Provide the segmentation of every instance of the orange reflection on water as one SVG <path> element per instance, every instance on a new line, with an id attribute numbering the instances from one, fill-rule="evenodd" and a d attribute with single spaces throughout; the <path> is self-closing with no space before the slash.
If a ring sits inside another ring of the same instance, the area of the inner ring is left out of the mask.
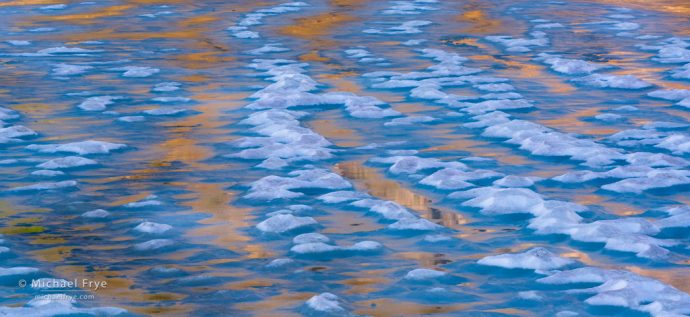
<path id="1" fill-rule="evenodd" d="M 405 187 L 399 183 L 388 179 L 382 174 L 375 169 L 363 166 L 361 161 L 349 161 L 339 163 L 335 165 L 334 170 L 339 174 L 355 182 L 356 187 L 367 192 L 372 195 L 381 199 L 393 201 L 420 213 L 422 217 L 432 220 L 437 220 L 445 226 L 456 229 L 467 223 L 467 219 L 455 212 L 446 210 L 432 206 L 432 200 Z"/>

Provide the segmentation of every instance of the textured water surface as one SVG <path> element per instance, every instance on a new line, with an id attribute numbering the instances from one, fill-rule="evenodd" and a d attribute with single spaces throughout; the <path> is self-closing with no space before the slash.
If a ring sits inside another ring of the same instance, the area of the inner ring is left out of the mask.
<path id="1" fill-rule="evenodd" d="M 98 315 L 295 316 L 690 316 L 690 83 L 690 5 L 685 1 L 466 1 L 420 0 L 377 1 L 307 0 L 302 2 L 117 0 L 90 1 L 7 0 L 0 7 L 0 316 Z M 81 281 L 108 282 L 98 289 Z"/>

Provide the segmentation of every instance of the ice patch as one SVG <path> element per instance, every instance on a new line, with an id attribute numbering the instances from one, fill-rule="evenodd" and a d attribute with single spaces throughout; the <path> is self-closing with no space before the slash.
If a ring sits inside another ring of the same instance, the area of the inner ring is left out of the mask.
<path id="1" fill-rule="evenodd" d="M 168 239 L 155 239 L 144 242 L 135 244 L 134 249 L 138 251 L 148 251 L 155 250 L 163 248 L 170 246 L 171 246 L 175 243 L 172 240 Z"/>
<path id="2" fill-rule="evenodd" d="M 161 234 L 172 229 L 172 226 L 166 224 L 162 224 L 148 221 L 144 221 L 135 227 L 134 230 L 142 233 L 155 234 Z"/>
<path id="3" fill-rule="evenodd" d="M 326 292 L 312 297 L 308 300 L 306 302 L 307 307 L 313 310 L 321 313 L 336 314 L 346 314 L 347 310 L 342 307 L 343 303 L 341 299 L 337 296 L 331 293 Z"/>
<path id="4" fill-rule="evenodd" d="M 446 272 L 430 269 L 425 269 L 415 269 L 407 273 L 404 277 L 405 280 L 420 281 L 431 280 L 440 278 L 446 276 L 447 274 Z"/>
<path id="5" fill-rule="evenodd" d="M 284 198 L 296 198 L 304 194 L 291 190 L 295 189 L 310 188 L 333 189 L 344 189 L 353 187 L 350 183 L 340 176 L 323 169 L 311 169 L 309 170 L 299 170 L 288 173 L 289 177 L 283 177 L 272 175 L 264 177 L 252 183 L 249 192 L 245 197 L 252 199 L 259 199 L 270 200 Z"/>
<path id="6" fill-rule="evenodd" d="M 316 225 L 317 223 L 313 218 L 309 217 L 297 217 L 290 214 L 280 214 L 271 217 L 267 219 L 256 225 L 256 228 L 264 232 L 279 233 L 283 233 L 291 231 L 297 229 L 306 227 L 310 227 Z"/>
<path id="7" fill-rule="evenodd" d="M 87 218 L 105 218 L 109 216 L 110 214 L 111 213 L 107 211 L 102 209 L 96 209 L 94 210 L 88 211 L 83 213 L 81 216 Z"/>
<path id="8" fill-rule="evenodd" d="M 554 254 L 545 248 L 537 247 L 538 248 L 533 248 L 522 253 L 512 254 L 504 254 L 484 257 L 477 262 L 478 264 L 490 266 L 494 266 L 512 269 L 524 269 L 535 270 L 537 273 L 557 269 L 574 263 L 574 261 Z"/>
<path id="9" fill-rule="evenodd" d="M 606 65 L 602 65 L 581 60 L 562 58 L 558 56 L 545 53 L 539 54 L 537 59 L 550 66 L 551 69 L 557 72 L 570 75 L 585 74 L 589 74 L 600 69 L 610 67 Z"/>
<path id="10" fill-rule="evenodd" d="M 52 71 L 54 76 L 69 76 L 82 74 L 93 68 L 93 66 L 83 65 L 74 65 L 61 63 L 55 65 Z"/>
<path id="11" fill-rule="evenodd" d="M 118 96 L 97 96 L 95 97 L 89 97 L 77 106 L 83 110 L 90 111 L 101 111 L 106 109 L 106 107 L 114 103 L 115 100 L 122 99 L 122 97 Z"/>
<path id="12" fill-rule="evenodd" d="M 614 306 L 625 307 L 635 310 L 649 313 L 654 317 L 671 316 L 680 316 L 690 314 L 690 295 L 680 291 L 673 287 L 651 278 L 641 276 L 631 272 L 619 270 L 611 270 L 592 267 L 585 267 L 564 271 L 539 279 L 538 282 L 548 284 L 600 283 L 600 285 L 590 288 L 570 290 L 569 292 L 579 294 L 596 294 L 584 300 L 587 304 L 592 305 Z"/>
<path id="13" fill-rule="evenodd" d="M 32 144 L 27 146 L 26 149 L 47 153 L 68 152 L 75 153 L 79 155 L 96 154 L 107 154 L 113 151 L 123 149 L 127 147 L 125 144 L 112 143 L 103 141 L 93 140 L 84 141 L 61 144 L 50 144 L 44 145 Z"/>
<path id="14" fill-rule="evenodd" d="M 591 86 L 602 88 L 633 89 L 641 89 L 650 87 L 653 85 L 632 75 L 621 75 L 599 74 L 593 74 L 580 78 L 572 79 L 572 81 L 585 84 Z"/>
<path id="15" fill-rule="evenodd" d="M 97 161 L 81 157 L 75 156 L 67 156 L 67 157 L 52 159 L 36 166 L 39 168 L 48 169 L 61 169 L 68 168 L 79 167 L 98 164 Z"/>
<path id="16" fill-rule="evenodd" d="M 73 180 L 66 180 L 68 181 L 52 182 L 44 182 L 30 185 L 15 187 L 8 190 L 12 191 L 35 191 L 50 190 L 66 188 L 75 187 L 77 186 L 77 182 Z"/>

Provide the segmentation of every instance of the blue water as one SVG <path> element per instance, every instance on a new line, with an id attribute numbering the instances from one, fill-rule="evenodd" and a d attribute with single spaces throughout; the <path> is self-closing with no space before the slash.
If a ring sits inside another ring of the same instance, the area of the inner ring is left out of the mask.
<path id="1" fill-rule="evenodd" d="M 690 7 L 681 0 L 657 3 L 590 1 L 317 1 L 298 2 L 148 1 L 6 1 L 0 4 L 0 216 L 0 315 L 15 316 L 112 315 L 285 316 L 690 316 L 690 201 L 686 195 L 690 186 Z"/>

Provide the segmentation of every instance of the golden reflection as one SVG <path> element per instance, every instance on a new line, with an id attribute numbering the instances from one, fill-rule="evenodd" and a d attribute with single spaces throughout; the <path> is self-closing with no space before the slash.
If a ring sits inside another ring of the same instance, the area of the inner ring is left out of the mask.
<path id="1" fill-rule="evenodd" d="M 490 34 L 499 32 L 502 30 L 503 24 L 502 20 L 489 18 L 486 14 L 480 3 L 473 1 L 464 7 L 466 11 L 457 16 L 457 21 L 469 24 L 469 26 L 461 29 L 460 33 L 476 35 L 477 34 Z"/>
<path id="2" fill-rule="evenodd" d="M 257 316 L 302 316 L 302 315 L 289 311 L 292 309 L 300 306 L 307 300 L 317 294 L 311 293 L 304 293 L 283 291 L 281 294 L 263 299 L 259 301 L 251 302 L 238 303 L 232 307 L 245 311 L 250 311 Z"/>
<path id="3" fill-rule="evenodd" d="M 578 109 L 573 111 L 569 111 L 563 114 L 559 114 L 558 118 L 537 120 L 538 123 L 549 127 L 558 129 L 566 132 L 575 133 L 586 135 L 610 135 L 619 131 L 618 129 L 608 128 L 595 128 L 596 122 L 588 122 L 581 119 L 585 117 L 593 117 L 601 113 L 604 108 L 598 107 L 588 107 L 586 108 Z"/>
<path id="4" fill-rule="evenodd" d="M 398 300 L 386 299 L 363 300 L 354 304 L 357 308 L 354 313 L 376 317 L 401 316 L 419 316 L 454 313 L 467 310 L 481 303 L 449 304 L 451 305 L 428 305 Z"/>
<path id="5" fill-rule="evenodd" d="M 393 201 L 420 213 L 422 217 L 432 220 L 437 220 L 443 225 L 447 227 L 458 229 L 469 221 L 464 216 L 458 213 L 438 207 L 432 206 L 432 200 L 405 187 L 401 184 L 395 181 L 389 180 L 375 169 L 363 166 L 361 161 L 350 161 L 339 163 L 335 165 L 334 170 L 339 174 L 354 181 L 357 188 L 363 190 L 376 197 L 381 199 Z"/>

